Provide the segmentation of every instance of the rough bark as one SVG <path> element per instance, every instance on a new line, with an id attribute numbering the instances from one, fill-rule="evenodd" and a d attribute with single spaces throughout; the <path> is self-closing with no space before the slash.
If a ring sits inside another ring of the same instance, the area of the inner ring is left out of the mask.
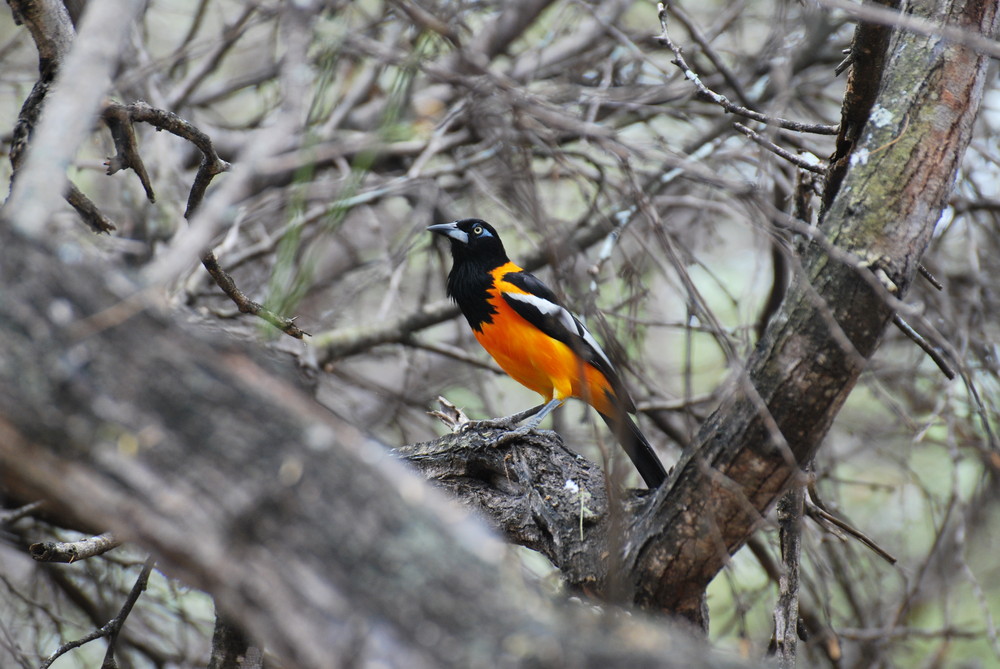
<path id="1" fill-rule="evenodd" d="M 804 486 L 794 486 L 777 502 L 777 510 L 782 568 L 779 580 L 779 597 L 774 610 L 774 632 L 768 654 L 776 655 L 780 668 L 785 669 L 794 669 L 796 663 L 799 627 L 804 623 L 800 621 L 799 610 L 800 581 L 799 577 L 802 547 L 801 538 L 801 523 L 803 515 Z"/>
<path id="2" fill-rule="evenodd" d="M 536 433 L 524 438 L 497 444 L 502 432 L 487 429 L 463 431 L 432 442 L 410 445 L 399 449 L 399 453 L 426 477 L 490 520 L 511 541 L 542 553 L 558 566 L 569 585 L 581 588 L 603 588 L 606 563 L 594 558 L 607 550 L 609 510 L 603 475 L 598 465 L 565 451 L 561 440 L 553 433 Z"/>
<path id="3" fill-rule="evenodd" d="M 435 441 L 404 446 L 396 452 L 424 476 L 486 518 L 512 542 L 540 552 L 558 567 L 566 584 L 574 589 L 598 595 L 605 599 L 616 599 L 620 565 L 613 557 L 621 554 L 616 548 L 622 525 L 640 514 L 652 498 L 647 490 L 624 490 L 609 484 L 601 467 L 567 449 L 559 435 L 549 431 L 536 432 L 513 439 L 503 439 L 503 433 L 491 428 L 476 428 L 471 425 Z"/>
<path id="4" fill-rule="evenodd" d="M 889 25 L 858 21 L 848 59 L 850 66 L 847 84 L 842 106 L 841 120 L 835 152 L 830 158 L 823 198 L 824 208 L 829 206 L 836 194 L 849 166 L 848 161 L 867 121 L 879 90 L 887 56 L 889 43 L 893 30 Z M 899 0 L 882 0 L 878 3 L 893 9 L 898 8 Z"/>
<path id="5" fill-rule="evenodd" d="M 45 2 L 29 3 L 9 3 L 16 22 L 27 27 L 37 47 L 39 56 L 39 77 L 23 104 L 13 130 L 9 157 L 14 171 L 20 167 L 26 147 L 39 118 L 44 100 L 61 63 L 71 46 L 75 33 L 70 17 L 64 5 L 57 0 L 46 0 Z"/>

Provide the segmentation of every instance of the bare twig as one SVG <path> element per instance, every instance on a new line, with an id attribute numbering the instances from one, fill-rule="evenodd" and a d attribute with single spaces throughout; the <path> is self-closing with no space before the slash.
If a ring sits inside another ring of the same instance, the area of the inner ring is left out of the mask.
<path id="1" fill-rule="evenodd" d="M 658 14 L 661 26 L 661 33 L 656 38 L 660 43 L 671 49 L 675 56 L 674 64 L 678 66 L 684 74 L 685 78 L 691 81 L 697 88 L 700 93 L 727 111 L 764 123 L 793 131 L 827 135 L 836 135 L 839 127 L 835 125 L 813 124 L 808 124 L 776 117 L 772 117 L 736 104 L 732 102 L 725 96 L 709 89 L 702 81 L 700 77 L 693 71 L 684 58 L 681 50 L 670 38 L 667 31 L 667 6 L 661 2 L 658 6 Z"/>
<path id="2" fill-rule="evenodd" d="M 31 515 L 42 507 L 43 503 L 40 501 L 36 501 L 11 510 L 3 511 L 0 515 L 0 527 L 10 525 L 23 518 Z"/>
<path id="3" fill-rule="evenodd" d="M 215 43 L 213 52 L 204 60 L 198 70 L 194 72 L 178 86 L 168 102 L 170 108 L 177 109 L 186 104 L 191 94 L 203 80 L 217 70 L 219 64 L 225 57 L 248 27 L 250 20 L 259 9 L 255 2 L 245 6 L 243 13 L 229 26 L 227 26 L 220 38 Z"/>
<path id="4" fill-rule="evenodd" d="M 117 228 L 104 214 L 93 201 L 89 198 L 71 182 L 67 180 L 65 199 L 77 212 L 88 226 L 96 233 L 109 233 Z"/>
<path id="5" fill-rule="evenodd" d="M 714 49 L 711 43 L 701 31 L 692 19 L 678 6 L 671 4 L 670 9 L 674 16 L 684 27 L 714 66 L 737 95 L 744 106 L 749 107 L 752 103 L 747 95 L 743 85 L 732 70 Z"/>
<path id="6" fill-rule="evenodd" d="M 826 168 L 822 166 L 804 159 L 782 148 L 748 127 L 738 122 L 733 124 L 735 128 L 746 135 L 753 141 L 759 145 L 793 164 L 801 169 L 822 175 L 826 174 Z"/>
<path id="7" fill-rule="evenodd" d="M 155 201 L 155 196 L 146 170 L 137 146 L 134 128 L 126 106 L 115 104 L 110 104 L 104 110 L 102 116 L 111 133 L 117 152 L 114 157 L 109 157 L 106 162 L 108 175 L 112 175 L 120 170 L 131 168 L 137 175 L 145 191 L 147 198 L 151 203 Z"/>
<path id="8" fill-rule="evenodd" d="M 706 404 L 717 399 L 716 393 L 706 393 L 673 400 L 653 400 L 637 403 L 637 408 L 640 413 L 645 413 L 657 411 L 679 411 L 688 409 L 693 406 Z"/>
<path id="9" fill-rule="evenodd" d="M 185 50 L 194 39 L 201 27 L 203 23 L 210 0 L 200 0 L 191 22 L 185 35 L 176 49 L 174 53 L 179 53 Z M 179 58 L 175 63 L 172 69 L 176 69 L 181 61 Z"/>
<path id="10" fill-rule="evenodd" d="M 863 628 L 838 628 L 837 633 L 846 640 L 861 641 L 874 641 L 883 643 L 897 639 L 975 639 L 980 638 L 985 634 L 983 629 L 963 627 L 948 627 L 936 629 L 896 626 L 889 628 L 879 627 L 867 629 Z"/>
<path id="11" fill-rule="evenodd" d="M 894 556 L 880 546 L 872 539 L 845 521 L 833 515 L 808 498 L 805 502 L 805 515 L 822 524 L 830 524 L 858 540 L 881 558 L 892 565 L 896 564 L 897 560 Z"/>
<path id="12" fill-rule="evenodd" d="M 136 122 L 148 123 L 160 130 L 165 130 L 192 143 L 202 154 L 202 159 L 190 191 L 185 214 L 189 219 L 204 198 L 206 190 L 215 176 L 230 169 L 230 164 L 220 158 L 210 137 L 192 124 L 171 112 L 155 108 L 141 100 L 127 105 L 110 103 L 105 106 L 102 116 L 111 129 L 118 155 L 108 161 L 108 175 L 118 170 L 132 167 L 138 175 L 150 200 L 154 199 L 137 147 L 132 124 Z"/>
<path id="13" fill-rule="evenodd" d="M 943 291 L 944 287 L 942 283 L 921 263 L 918 267 L 918 271 L 937 291 Z"/>
<path id="14" fill-rule="evenodd" d="M 276 327 L 290 336 L 301 339 L 308 334 L 295 325 L 295 319 L 283 317 L 247 297 L 236 285 L 231 276 L 220 267 L 214 251 L 210 251 L 202 257 L 202 263 L 215 282 L 236 305 L 240 312 L 256 316 Z"/>
<path id="15" fill-rule="evenodd" d="M 931 358 L 950 381 L 956 377 L 956 373 L 944 358 L 940 350 L 936 348 L 911 326 L 898 314 L 898 313 L 893 315 L 893 323 L 909 338 L 915 343 Z"/>
<path id="16" fill-rule="evenodd" d="M 956 196 L 950 199 L 949 204 L 954 210 L 955 215 L 979 211 L 994 213 L 1000 212 L 1000 200 L 983 197 L 972 199 L 960 196 Z"/>
<path id="17" fill-rule="evenodd" d="M 71 563 L 105 553 L 121 545 L 121 541 L 117 539 L 110 533 L 106 533 L 74 542 L 49 542 L 32 544 L 29 548 L 29 553 L 34 560 L 41 562 L 58 562 Z"/>
<path id="18" fill-rule="evenodd" d="M 121 609 L 117 615 L 102 627 L 79 639 L 62 645 L 55 651 L 40 665 L 40 669 L 47 669 L 60 657 L 66 653 L 99 638 L 108 638 L 108 648 L 101 669 L 118 666 L 114 663 L 113 653 L 118 634 L 139 597 L 146 588 L 149 576 L 156 562 L 150 557 L 146 561 L 134 585 Z"/>
<path id="19" fill-rule="evenodd" d="M 415 336 L 408 336 L 401 341 L 405 345 L 435 353 L 464 363 L 482 369 L 498 374 L 505 374 L 497 366 L 486 362 L 484 356 L 476 352 L 472 353 L 456 346 L 427 342 L 422 340 Z"/>

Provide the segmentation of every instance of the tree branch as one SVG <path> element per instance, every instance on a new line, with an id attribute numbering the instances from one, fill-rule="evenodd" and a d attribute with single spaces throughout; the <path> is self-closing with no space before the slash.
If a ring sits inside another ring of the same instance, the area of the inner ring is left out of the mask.
<path id="1" fill-rule="evenodd" d="M 475 428 L 471 425 L 437 440 L 400 447 L 397 452 L 424 476 L 489 519 L 509 541 L 543 553 L 560 571 L 568 584 L 598 594 L 607 592 L 609 537 L 613 524 L 605 477 L 600 467 L 568 450 L 558 435 L 550 431 L 534 432 L 522 438 L 503 440 L 504 433 L 491 428 Z M 625 517 L 633 516 L 642 499 L 638 491 L 630 491 L 620 503 L 630 508 Z"/>
<path id="2" fill-rule="evenodd" d="M 48 542 L 32 544 L 29 548 L 29 552 L 32 558 L 40 562 L 61 562 L 70 563 L 100 555 L 119 546 L 123 543 L 108 533 L 85 539 L 73 542 Z"/>
<path id="3" fill-rule="evenodd" d="M 779 667 L 783 669 L 794 669 L 796 662 L 799 621 L 799 575 L 802 543 L 801 538 L 801 522 L 803 514 L 804 485 L 799 484 L 794 486 L 783 495 L 777 506 L 777 511 L 782 561 L 782 570 L 779 580 L 779 598 L 774 610 L 774 633 L 771 652 L 777 655 Z"/>
<path id="4" fill-rule="evenodd" d="M 74 641 L 63 644 L 55 651 L 40 665 L 40 669 L 47 669 L 60 657 L 66 653 L 99 638 L 108 638 L 108 646 L 104 660 L 102 664 L 102 669 L 110 669 L 117 666 L 113 658 L 115 643 L 123 625 L 138 599 L 145 590 L 147 585 L 149 576 L 156 562 L 150 557 L 145 563 L 123 606 L 115 617 L 99 629 Z"/>
<path id="5" fill-rule="evenodd" d="M 120 169 L 132 168 L 137 174 L 151 202 L 155 199 L 136 144 L 135 134 L 132 127 L 135 122 L 146 122 L 159 130 L 165 130 L 192 143 L 203 155 L 190 191 L 184 217 L 189 218 L 203 200 L 208 187 L 214 177 L 230 169 L 230 164 L 220 158 L 210 137 L 194 125 L 171 112 L 154 108 L 142 101 L 127 104 L 107 103 L 102 113 L 102 117 L 111 130 L 118 154 L 108 160 L 108 175 Z"/>
<path id="6" fill-rule="evenodd" d="M 109 0 L 92 5 L 82 19 L 79 34 L 72 42 L 73 48 L 67 51 L 64 43 L 69 32 L 64 24 L 68 16 L 48 22 L 42 27 L 56 25 L 60 37 L 49 41 L 58 45 L 59 62 L 50 64 L 58 73 L 51 93 L 37 95 L 37 105 L 45 105 L 38 118 L 37 127 L 27 127 L 22 131 L 27 148 L 4 209 L 19 212 L 16 218 L 7 214 L 8 220 L 27 234 L 43 235 L 42 224 L 48 222 L 58 200 L 47 196 L 53 182 L 62 183 L 65 179 L 65 172 L 80 143 L 90 129 L 93 116 L 107 89 L 110 73 L 120 54 L 119 44 L 139 7 L 138 3 Z M 58 14 L 59 10 L 47 2 L 39 4 Z M 47 76 L 44 70 L 40 81 L 46 86 Z M 28 13 L 19 8 L 18 13 L 23 16 Z"/>
<path id="7" fill-rule="evenodd" d="M 683 73 L 685 78 L 691 81 L 701 94 L 730 113 L 734 113 L 756 121 L 793 131 L 830 135 L 837 134 L 838 126 L 819 124 L 808 124 L 770 116 L 733 103 L 725 96 L 709 89 L 687 63 L 683 56 L 681 49 L 671 40 L 667 31 L 667 17 L 668 11 L 667 4 L 661 2 L 658 6 L 658 14 L 661 26 L 661 32 L 656 38 L 662 44 L 671 49 L 675 57 L 674 62 Z"/>
<path id="8" fill-rule="evenodd" d="M 230 275 L 222 269 L 214 252 L 209 250 L 202 258 L 202 264 L 216 283 L 223 291 L 237 306 L 240 312 L 253 315 L 258 317 L 294 338 L 301 339 L 308 334 L 299 328 L 295 323 L 295 319 L 283 317 L 250 298 L 238 288 Z"/>

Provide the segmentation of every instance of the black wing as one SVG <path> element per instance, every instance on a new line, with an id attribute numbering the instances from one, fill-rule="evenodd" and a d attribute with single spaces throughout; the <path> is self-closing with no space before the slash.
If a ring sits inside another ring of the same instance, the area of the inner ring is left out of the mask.
<path id="1" fill-rule="evenodd" d="M 528 272 L 520 271 L 505 274 L 502 279 L 527 293 L 501 292 L 502 297 L 515 312 L 549 336 L 565 344 L 575 351 L 582 359 L 596 368 L 607 378 L 620 404 L 626 411 L 635 412 L 634 405 L 609 358 L 593 336 L 578 318 L 558 303 L 556 296 L 544 283 Z"/>

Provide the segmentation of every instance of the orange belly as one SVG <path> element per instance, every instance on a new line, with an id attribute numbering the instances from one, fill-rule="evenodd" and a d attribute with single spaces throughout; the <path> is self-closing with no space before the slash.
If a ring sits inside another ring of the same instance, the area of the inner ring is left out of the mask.
<path id="1" fill-rule="evenodd" d="M 475 331 L 475 337 L 505 372 L 523 385 L 540 394 L 547 401 L 553 399 L 564 400 L 570 397 L 583 399 L 603 414 L 614 416 L 617 412 L 612 401 L 613 392 L 607 380 L 599 370 L 579 358 L 570 347 L 546 335 L 515 312 L 502 297 L 494 299 L 495 293 L 491 292 L 491 302 L 499 313 L 494 315 L 492 323 L 484 324 L 481 331 Z"/>

